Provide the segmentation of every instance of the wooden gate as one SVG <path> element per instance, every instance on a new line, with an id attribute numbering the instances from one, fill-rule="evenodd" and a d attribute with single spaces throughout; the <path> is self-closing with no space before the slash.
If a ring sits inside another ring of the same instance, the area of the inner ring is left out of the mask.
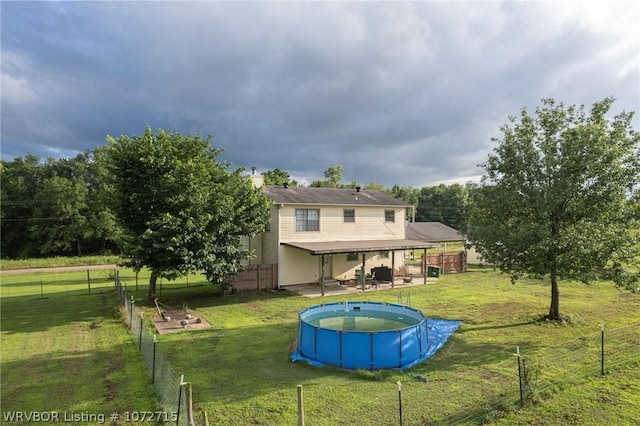
<path id="1" fill-rule="evenodd" d="M 466 251 L 461 251 L 458 252 L 427 253 L 427 256 L 422 255 L 421 270 L 421 274 L 423 274 L 428 266 L 436 266 L 440 268 L 442 273 L 448 273 L 467 272 L 467 260 Z"/>

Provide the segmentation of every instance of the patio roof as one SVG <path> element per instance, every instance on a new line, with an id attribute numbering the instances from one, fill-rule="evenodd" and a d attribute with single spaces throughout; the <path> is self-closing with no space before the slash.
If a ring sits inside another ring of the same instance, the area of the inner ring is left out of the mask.
<path id="1" fill-rule="evenodd" d="M 312 255 L 333 254 L 355 252 L 366 252 L 423 249 L 433 248 L 438 246 L 438 245 L 421 241 L 402 239 L 394 240 L 366 240 L 344 241 L 310 242 L 283 242 L 282 245 L 290 246 L 307 251 Z"/>

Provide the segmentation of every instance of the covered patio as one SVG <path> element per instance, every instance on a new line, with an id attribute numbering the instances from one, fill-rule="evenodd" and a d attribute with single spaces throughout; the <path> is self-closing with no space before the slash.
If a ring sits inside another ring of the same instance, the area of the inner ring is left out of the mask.
<path id="1" fill-rule="evenodd" d="M 380 283 L 377 285 L 368 285 L 363 288 L 357 283 L 351 282 L 341 285 L 338 281 L 332 280 L 327 280 L 324 285 L 324 296 L 321 291 L 321 286 L 317 283 L 313 284 L 302 284 L 286 286 L 286 290 L 290 291 L 309 298 L 315 298 L 327 296 L 352 295 L 373 292 L 395 288 L 396 289 L 410 289 L 411 287 L 423 285 L 430 282 L 434 282 L 438 279 L 428 277 L 426 282 L 423 276 L 413 278 L 411 282 L 405 282 L 402 277 L 394 279 L 394 285 L 388 282 Z"/>
<path id="2" fill-rule="evenodd" d="M 425 268 L 421 277 L 411 277 L 411 281 L 404 280 L 406 273 L 401 277 L 396 277 L 396 252 L 410 250 L 422 249 L 426 256 L 427 249 L 437 247 L 433 244 L 420 241 L 401 239 L 396 240 L 367 240 L 312 242 L 289 242 L 280 244 L 303 250 L 314 256 L 318 257 L 319 278 L 317 286 L 319 286 L 320 296 L 324 296 L 329 290 L 332 295 L 338 290 L 342 292 L 357 291 L 363 291 L 367 288 L 393 288 L 398 285 L 420 284 L 427 283 L 427 272 Z M 330 255 L 348 253 L 360 253 L 362 261 L 360 268 L 360 274 L 356 278 L 356 285 L 351 285 L 351 280 L 340 280 L 338 276 L 331 280 L 327 280 L 324 270 L 325 256 Z M 366 271 L 366 253 L 388 251 L 391 255 L 390 279 L 380 280 L 371 279 L 368 283 Z M 328 286 L 327 281 L 333 284 Z"/>

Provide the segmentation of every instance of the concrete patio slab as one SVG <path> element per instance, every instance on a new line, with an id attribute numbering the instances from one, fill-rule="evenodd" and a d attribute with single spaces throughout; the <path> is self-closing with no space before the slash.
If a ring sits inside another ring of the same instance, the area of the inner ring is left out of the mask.
<path id="1" fill-rule="evenodd" d="M 393 288 L 390 282 L 377 283 L 377 285 L 368 283 L 363 290 L 360 284 L 354 281 L 349 281 L 342 285 L 338 282 L 334 280 L 329 280 L 325 281 L 324 292 L 324 296 L 354 295 L 392 289 L 398 289 L 400 290 L 417 286 L 425 285 L 425 281 L 423 277 L 413 277 L 411 283 L 406 283 L 402 278 L 394 280 Z M 322 297 L 320 285 L 317 283 L 311 283 L 309 284 L 304 284 L 287 286 L 283 288 L 309 298 L 315 298 Z M 435 282 L 437 278 L 427 278 L 426 284 Z"/>

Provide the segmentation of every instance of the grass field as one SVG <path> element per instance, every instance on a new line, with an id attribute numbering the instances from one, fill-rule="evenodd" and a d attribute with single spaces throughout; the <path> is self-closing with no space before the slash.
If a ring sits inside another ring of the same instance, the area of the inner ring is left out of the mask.
<path id="1" fill-rule="evenodd" d="M 81 419 L 91 415 L 103 415 L 108 424 L 111 412 L 140 411 L 155 411 L 159 409 L 146 367 L 136 349 L 128 330 L 124 327 L 112 287 L 94 290 L 93 294 L 62 293 L 66 288 L 65 279 L 81 279 L 82 272 L 80 278 L 66 275 L 58 276 L 60 289 L 43 298 L 30 296 L 7 296 L 4 291 L 0 300 L 1 377 L 0 424 L 19 424 L 8 419 L 12 412 L 57 412 L 60 419 Z M 34 280 L 28 276 L 2 276 L 0 291 L 9 286 L 19 286 L 20 280 Z M 79 421 L 74 424 L 93 424 L 97 422 Z"/>
<path id="2" fill-rule="evenodd" d="M 527 424 L 568 425 L 635 424 L 640 408 L 640 296 L 617 291 L 611 283 L 598 283 L 588 287 L 577 283 L 560 283 L 560 312 L 571 320 L 561 325 L 540 320 L 548 310 L 549 286 L 539 281 L 521 281 L 513 286 L 506 277 L 487 269 L 463 274 L 442 276 L 434 285 L 366 293 L 356 299 L 397 303 L 399 292 L 411 292 L 411 304 L 430 317 L 463 320 L 462 326 L 435 356 L 406 372 L 366 372 L 314 367 L 290 361 L 290 352 L 297 334 L 297 315 L 301 309 L 319 303 L 346 300 L 339 297 L 310 300 L 287 291 L 243 293 L 221 298 L 217 290 L 192 276 L 190 282 L 163 283 L 161 302 L 180 308 L 184 302 L 214 326 L 208 330 L 162 335 L 158 346 L 171 360 L 173 367 L 191 381 L 197 410 L 206 412 L 211 425 L 284 425 L 297 424 L 296 385 L 304 385 L 306 423 L 312 425 L 398 425 L 397 380 L 401 380 L 404 425 L 457 424 Z M 2 410 L 53 409 L 44 405 L 50 383 L 61 397 L 58 405 L 69 410 L 95 410 L 108 399 L 109 409 L 143 409 L 154 403 L 145 369 L 126 330 L 118 325 L 113 291 L 107 286 L 91 295 L 53 292 L 50 298 L 2 296 Z M 530 369 L 531 400 L 520 410 L 516 345 Z M 146 299 L 145 275 L 141 273 L 137 292 L 132 274 L 123 274 L 139 306 Z M 600 326 L 606 324 L 605 377 L 600 376 Z M 63 385 L 62 375 L 75 370 L 76 386 Z M 57 368 L 44 367 L 44 360 L 53 359 Z M 427 377 L 427 383 L 413 379 L 414 373 Z M 15 278 L 5 276 L 0 291 Z M 119 399 L 123 394 L 138 400 Z M 75 280 L 86 279 L 81 271 Z"/>
<path id="3" fill-rule="evenodd" d="M 296 424 L 296 385 L 304 385 L 306 421 L 315 425 L 345 425 L 398 424 L 397 380 L 403 383 L 404 425 L 441 424 L 480 424 L 489 420 L 501 424 L 634 424 L 640 409 L 640 296 L 617 292 L 611 283 L 599 283 L 589 287 L 576 283 L 561 283 L 561 308 L 570 321 L 562 325 L 541 321 L 541 316 L 548 311 L 549 286 L 537 281 L 522 281 L 513 286 L 506 277 L 487 270 L 465 274 L 443 276 L 436 284 L 410 288 L 412 305 L 431 317 L 463 320 L 463 325 L 438 354 L 407 372 L 386 372 L 378 375 L 361 371 L 352 372 L 326 367 L 321 369 L 290 361 L 290 351 L 297 334 L 297 314 L 303 308 L 321 302 L 304 298 L 288 292 L 239 294 L 223 298 L 216 297 L 207 286 L 165 292 L 164 302 L 178 307 L 185 302 L 214 325 L 211 330 L 163 336 L 161 347 L 171 358 L 175 368 L 193 379 L 194 399 L 212 423 L 233 425 L 262 424 L 267 425 Z M 516 345 L 537 376 L 531 379 L 532 401 L 524 410 L 516 411 L 519 402 Z M 359 300 L 397 302 L 401 289 L 364 294 Z M 607 326 L 606 368 L 608 376 L 600 377 L 600 323 Z M 414 379 L 412 374 L 421 374 L 429 380 L 425 383 Z M 324 298 L 322 302 L 341 301 L 345 298 Z"/>
<path id="4" fill-rule="evenodd" d="M 68 266 L 104 265 L 105 264 L 117 264 L 120 260 L 119 256 L 87 256 L 83 257 L 59 257 L 36 259 L 12 260 L 0 259 L 0 269 L 5 270 L 11 270 L 29 268 L 48 268 Z"/>

